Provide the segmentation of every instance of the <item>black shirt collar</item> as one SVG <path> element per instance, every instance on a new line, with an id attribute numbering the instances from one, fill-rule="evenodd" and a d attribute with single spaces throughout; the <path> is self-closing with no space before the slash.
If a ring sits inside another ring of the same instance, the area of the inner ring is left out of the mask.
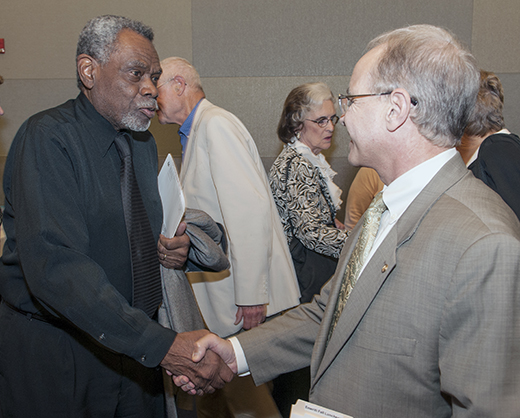
<path id="1" fill-rule="evenodd" d="M 107 154 L 117 135 L 126 134 L 132 136 L 131 131 L 117 131 L 108 120 L 103 117 L 95 108 L 85 95 L 81 91 L 76 100 L 76 112 L 78 121 L 85 127 L 85 129 L 90 135 L 93 142 L 103 157 Z"/>

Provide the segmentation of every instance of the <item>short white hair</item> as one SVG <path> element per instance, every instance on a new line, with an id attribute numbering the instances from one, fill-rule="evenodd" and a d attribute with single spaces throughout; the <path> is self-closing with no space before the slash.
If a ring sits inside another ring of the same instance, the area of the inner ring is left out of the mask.
<path id="1" fill-rule="evenodd" d="M 203 90 L 199 74 L 192 64 L 187 60 L 183 58 L 179 57 L 170 57 L 161 61 L 161 66 L 165 72 L 173 72 L 172 77 L 174 77 L 177 75 L 182 75 L 186 81 L 186 83 L 197 90 L 203 91 Z"/>

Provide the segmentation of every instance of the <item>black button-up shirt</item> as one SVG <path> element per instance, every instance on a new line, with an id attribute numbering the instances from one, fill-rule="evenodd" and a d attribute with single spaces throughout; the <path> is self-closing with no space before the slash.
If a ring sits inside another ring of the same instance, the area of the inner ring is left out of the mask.
<path id="1" fill-rule="evenodd" d="M 124 220 L 120 186 L 120 158 L 114 143 L 117 132 L 108 121 L 99 114 L 84 95 L 80 94 L 76 99 L 32 116 L 22 125 L 13 142 L 6 163 L 4 175 L 5 206 L 4 225 L 7 238 L 0 266 L 0 293 L 7 302 L 24 311 L 37 313 L 45 310 L 64 318 L 111 350 L 125 354 L 150 367 L 158 365 L 175 339 L 175 333 L 150 320 L 142 311 L 131 306 L 132 285 L 131 258 Z M 155 238 L 158 239 L 162 221 L 162 209 L 157 186 L 157 149 L 152 135 L 148 132 L 132 133 L 134 168 Z"/>

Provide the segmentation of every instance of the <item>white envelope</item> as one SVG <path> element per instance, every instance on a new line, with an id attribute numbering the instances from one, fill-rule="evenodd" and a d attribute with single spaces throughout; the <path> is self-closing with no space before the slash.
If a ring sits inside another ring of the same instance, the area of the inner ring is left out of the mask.
<path id="1" fill-rule="evenodd" d="M 158 176 L 158 187 L 163 209 L 163 223 L 161 233 L 168 238 L 172 238 L 174 236 L 178 226 L 181 221 L 185 211 L 185 200 L 175 164 L 171 154 L 168 154 Z"/>
<path id="2" fill-rule="evenodd" d="M 292 405 L 290 418 L 354 418 L 345 414 L 341 413 L 299 399 L 296 404 Z"/>

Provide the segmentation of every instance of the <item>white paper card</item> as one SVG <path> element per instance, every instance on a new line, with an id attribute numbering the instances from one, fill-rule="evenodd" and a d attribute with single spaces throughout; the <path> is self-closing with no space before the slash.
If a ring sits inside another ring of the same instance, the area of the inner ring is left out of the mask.
<path id="1" fill-rule="evenodd" d="M 163 223 L 161 232 L 165 237 L 170 238 L 174 236 L 178 226 L 181 221 L 185 211 L 185 200 L 175 164 L 171 154 L 168 154 L 158 176 L 158 186 L 163 208 Z"/>
<path id="2" fill-rule="evenodd" d="M 296 404 L 292 405 L 290 418 L 354 418 L 345 414 L 341 413 L 299 399 Z"/>

